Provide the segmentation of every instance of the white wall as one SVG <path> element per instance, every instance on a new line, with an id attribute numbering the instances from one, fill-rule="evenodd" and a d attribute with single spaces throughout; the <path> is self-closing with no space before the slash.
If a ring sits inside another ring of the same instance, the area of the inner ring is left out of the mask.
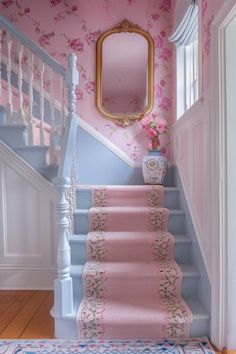
<path id="1" fill-rule="evenodd" d="M 55 260 L 56 248 L 54 227 L 55 223 L 55 201 L 56 195 L 51 184 L 38 174 L 28 165 L 3 144 L 0 142 L 0 288 L 15 289 L 42 289 L 53 288 L 53 280 L 55 277 Z"/>

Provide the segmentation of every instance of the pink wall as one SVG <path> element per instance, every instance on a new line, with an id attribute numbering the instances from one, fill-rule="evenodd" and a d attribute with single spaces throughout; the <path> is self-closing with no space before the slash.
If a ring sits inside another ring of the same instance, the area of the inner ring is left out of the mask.
<path id="1" fill-rule="evenodd" d="M 211 60 L 210 56 L 211 42 L 211 25 L 217 12 L 222 4 L 224 3 L 224 0 L 202 0 L 202 36 L 203 46 L 202 50 L 203 72 L 203 91 L 210 86 L 211 80 Z"/>
<path id="2" fill-rule="evenodd" d="M 149 31 L 155 42 L 155 105 L 154 110 L 161 116 L 167 119 L 170 123 L 174 121 L 172 110 L 172 48 L 167 39 L 171 29 L 173 0 L 62 0 L 43 0 L 39 1 L 19 0 L 2 0 L 0 7 L 1 14 L 9 18 L 16 26 L 40 45 L 65 66 L 65 59 L 70 51 L 74 51 L 78 56 L 78 64 L 81 79 L 79 88 L 77 92 L 77 103 L 78 111 L 83 119 L 126 153 L 133 161 L 140 162 L 146 151 L 147 140 L 138 123 L 126 129 L 119 127 L 109 120 L 105 119 L 96 109 L 94 88 L 95 84 L 95 44 L 98 37 L 101 33 L 117 24 L 125 18 L 141 26 L 144 30 Z"/>

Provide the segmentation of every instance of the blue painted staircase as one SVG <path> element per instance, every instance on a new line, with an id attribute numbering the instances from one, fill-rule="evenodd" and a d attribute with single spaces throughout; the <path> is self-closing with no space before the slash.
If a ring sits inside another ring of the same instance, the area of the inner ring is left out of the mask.
<path id="1" fill-rule="evenodd" d="M 210 321 L 210 317 L 209 313 L 202 303 L 200 297 L 203 275 L 200 267 L 192 262 L 192 256 L 195 251 L 195 241 L 187 234 L 186 227 L 186 211 L 181 208 L 179 188 L 173 186 L 173 181 L 170 177 L 165 188 L 165 199 L 164 206 L 170 210 L 168 230 L 176 237 L 174 252 L 176 261 L 180 266 L 183 273 L 182 294 L 189 306 L 193 314 L 193 321 L 190 330 L 190 335 L 194 337 L 205 335 L 209 335 Z M 92 205 L 91 196 L 91 190 L 89 186 L 82 186 L 78 188 L 76 195 L 76 209 L 74 212 L 74 234 L 70 240 L 71 252 L 71 276 L 73 280 L 74 313 L 65 318 L 55 319 L 57 337 L 65 338 L 76 338 L 77 334 L 76 321 L 75 321 L 77 309 L 82 297 L 82 274 L 83 266 L 86 260 L 86 247 L 85 243 L 88 230 L 88 217 L 89 209 Z M 26 125 L 6 125 L 1 119 L 0 130 L 0 140 L 12 149 L 29 164 L 51 182 L 53 177 L 57 175 L 58 165 L 47 165 L 47 158 L 48 146 L 34 146 L 28 145 L 28 134 Z"/>
<path id="2" fill-rule="evenodd" d="M 193 264 L 192 257 L 194 250 L 194 241 L 186 233 L 186 218 L 185 211 L 181 209 L 179 196 L 180 192 L 177 187 L 169 186 L 165 188 L 165 197 L 164 206 L 170 210 L 169 222 L 168 229 L 175 237 L 174 255 L 177 262 L 180 266 L 183 273 L 182 294 L 188 305 L 193 315 L 193 321 L 191 325 L 190 332 L 191 337 L 209 335 L 210 323 L 210 315 L 206 308 L 202 303 L 199 297 L 202 275 L 198 265 Z M 71 251 L 71 276 L 73 280 L 73 294 L 76 304 L 78 305 L 82 297 L 83 290 L 82 285 L 82 276 L 83 266 L 86 260 L 86 236 L 88 232 L 88 217 L 89 209 L 92 205 L 91 194 L 91 188 L 88 186 L 82 186 L 78 188 L 76 197 L 77 197 L 76 209 L 74 213 L 74 234 L 70 241 Z M 76 313 L 71 318 L 70 328 L 74 326 L 74 334 L 76 337 L 75 317 Z M 124 240 L 124 248 L 125 246 L 125 238 Z"/>

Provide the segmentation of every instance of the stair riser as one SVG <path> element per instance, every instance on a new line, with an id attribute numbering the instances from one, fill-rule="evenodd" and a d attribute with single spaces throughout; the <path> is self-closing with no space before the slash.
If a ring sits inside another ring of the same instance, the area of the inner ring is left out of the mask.
<path id="1" fill-rule="evenodd" d="M 189 299 L 194 299 L 198 297 L 198 293 L 199 277 L 197 276 L 185 276 L 183 277 L 182 286 L 182 296 Z M 73 290 L 74 296 L 78 299 L 82 299 L 83 291 L 82 279 L 82 275 L 81 274 L 78 274 L 74 275 L 70 275 L 72 276 L 73 284 Z M 143 289 L 141 289 L 142 293 Z M 136 294 L 137 296 L 137 291 Z"/>
<path id="2" fill-rule="evenodd" d="M 170 214 L 169 216 L 168 231 L 174 235 L 180 234 L 184 234 L 185 224 L 185 218 L 184 214 Z M 86 212 L 82 211 L 84 212 L 77 212 L 74 216 L 74 230 L 75 234 L 86 234 L 89 232 L 88 211 Z"/>
<path id="3" fill-rule="evenodd" d="M 80 209 L 88 209 L 92 207 L 92 203 L 91 190 L 89 189 L 79 189 L 81 190 L 77 190 L 77 194 L 76 198 L 77 202 L 77 208 Z M 164 199 L 164 206 L 169 209 L 178 209 L 179 207 L 179 194 L 178 190 L 165 190 Z"/>
<path id="4" fill-rule="evenodd" d="M 46 157 L 47 151 L 46 149 L 42 149 L 36 150 L 37 149 L 31 150 L 27 150 L 15 149 L 15 150 L 19 156 L 20 156 L 26 161 L 33 167 L 37 169 L 38 168 L 41 166 L 46 164 Z"/>
<path id="5" fill-rule="evenodd" d="M 210 332 L 210 320 L 208 319 L 193 319 L 192 323 L 190 327 L 190 337 L 196 337 L 209 336 Z"/>
<path id="6" fill-rule="evenodd" d="M 1 140 L 7 145 L 11 148 L 14 149 L 18 147 L 22 147 L 26 146 L 27 142 L 27 132 L 25 128 L 9 127 L 11 128 L 1 127 L 0 128 L 0 140 Z"/>
<path id="7" fill-rule="evenodd" d="M 71 248 L 71 263 L 74 264 L 84 264 L 86 261 L 86 242 L 81 240 L 82 241 L 70 242 Z M 175 259 L 179 264 L 189 263 L 190 259 L 191 245 L 189 242 L 184 243 L 182 242 L 180 243 L 175 243 L 174 248 L 174 253 Z"/>
<path id="8" fill-rule="evenodd" d="M 75 319 L 73 320 L 59 319 L 55 319 L 55 336 L 56 338 L 77 339 L 77 333 L 78 331 Z M 194 319 L 191 325 L 190 330 L 190 337 L 196 337 L 209 336 L 210 320 L 208 319 Z"/>
<path id="9" fill-rule="evenodd" d="M 50 166 L 46 166 L 38 168 L 37 169 L 37 170 L 41 175 L 47 179 L 47 180 L 52 181 L 53 178 L 57 176 L 58 172 L 58 166 L 52 166 L 48 165 Z"/>

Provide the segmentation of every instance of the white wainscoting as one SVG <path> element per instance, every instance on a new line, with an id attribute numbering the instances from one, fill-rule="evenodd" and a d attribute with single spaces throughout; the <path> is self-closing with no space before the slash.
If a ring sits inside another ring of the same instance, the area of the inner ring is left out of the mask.
<path id="1" fill-rule="evenodd" d="M 19 288 L 30 289 L 40 289 L 53 288 L 53 282 L 56 272 L 56 245 L 54 225 L 55 225 L 55 208 L 56 194 L 52 185 L 30 167 L 27 163 L 17 156 L 5 145 L 0 142 L 0 288 L 15 289 Z"/>
<path id="2" fill-rule="evenodd" d="M 203 98 L 199 99 L 180 119 L 178 119 L 172 129 L 172 158 L 178 169 L 182 182 L 191 215 L 196 232 L 200 248 L 202 253 L 209 278 L 211 279 L 211 242 L 209 228 L 209 191 L 210 181 L 208 176 L 209 162 L 209 128 L 210 106 L 209 95 L 207 91 Z"/>

